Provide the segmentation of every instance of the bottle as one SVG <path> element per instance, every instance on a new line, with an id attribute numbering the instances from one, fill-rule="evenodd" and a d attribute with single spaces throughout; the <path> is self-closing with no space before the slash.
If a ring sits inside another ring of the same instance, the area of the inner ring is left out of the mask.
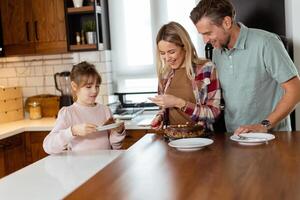
<path id="1" fill-rule="evenodd" d="M 205 47 L 205 54 L 206 58 L 212 60 L 213 50 L 213 46 L 209 43 L 207 43 Z"/>
<path id="2" fill-rule="evenodd" d="M 80 33 L 78 32 L 76 32 L 76 41 L 77 45 L 80 45 L 81 40 L 80 35 Z"/>
<path id="3" fill-rule="evenodd" d="M 85 41 L 84 32 L 85 31 L 81 30 L 81 44 L 85 44 Z"/>

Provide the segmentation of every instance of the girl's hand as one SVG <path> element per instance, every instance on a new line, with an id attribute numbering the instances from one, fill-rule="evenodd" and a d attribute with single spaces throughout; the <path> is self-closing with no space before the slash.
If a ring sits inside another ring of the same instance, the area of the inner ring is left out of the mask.
<path id="1" fill-rule="evenodd" d="M 150 100 L 157 105 L 164 108 L 175 107 L 179 107 L 179 108 L 183 105 L 181 104 L 185 104 L 185 101 L 182 99 L 172 95 L 168 95 L 166 94 L 164 95 L 158 95 L 154 97 L 151 98 L 150 96 L 149 100 Z"/>
<path id="2" fill-rule="evenodd" d="M 120 134 L 123 133 L 124 129 L 125 131 L 125 126 L 123 121 L 117 128 L 111 129 L 113 130 Z"/>
<path id="3" fill-rule="evenodd" d="M 152 121 L 151 124 L 151 128 L 155 130 L 160 130 L 162 128 L 163 124 L 162 121 L 163 123 L 162 116 L 161 115 L 157 115 Z"/>
<path id="4" fill-rule="evenodd" d="M 96 128 L 97 126 L 93 124 L 85 123 L 83 124 L 78 124 L 71 127 L 71 129 L 73 136 L 85 136 L 89 134 L 93 133 L 97 131 Z"/>
<path id="5" fill-rule="evenodd" d="M 115 121 L 112 117 L 110 118 L 106 121 L 104 122 L 102 126 L 107 125 L 114 123 L 115 123 Z"/>

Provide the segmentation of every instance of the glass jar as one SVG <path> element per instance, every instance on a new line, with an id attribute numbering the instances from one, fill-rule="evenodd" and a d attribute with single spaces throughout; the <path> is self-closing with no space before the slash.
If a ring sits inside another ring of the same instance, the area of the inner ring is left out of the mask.
<path id="1" fill-rule="evenodd" d="M 41 107 L 40 103 L 38 102 L 33 102 L 28 104 L 29 106 L 29 115 L 30 119 L 38 119 L 42 118 Z"/>

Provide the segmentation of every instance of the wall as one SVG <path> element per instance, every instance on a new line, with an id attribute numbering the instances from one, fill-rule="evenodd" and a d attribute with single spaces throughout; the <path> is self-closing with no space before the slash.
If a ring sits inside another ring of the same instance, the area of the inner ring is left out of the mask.
<path id="1" fill-rule="evenodd" d="M 87 61 L 95 65 L 103 80 L 102 84 L 100 87 L 100 92 L 96 101 L 107 105 L 109 96 L 112 92 L 111 58 L 110 51 L 93 51 L 91 52 L 86 52 L 62 54 L 37 56 L 24 56 L 0 58 L 0 86 L 21 86 L 23 90 L 23 95 L 24 99 L 30 96 L 41 94 L 53 94 L 60 95 L 60 92 L 56 90 L 53 76 L 56 72 L 69 71 L 71 70 L 73 65 L 83 61 Z"/>
<path id="2" fill-rule="evenodd" d="M 293 42 L 294 52 L 294 62 L 299 71 L 300 68 L 300 28 L 299 24 L 300 14 L 299 10 L 300 6 L 300 1 L 298 0 L 285 0 L 286 20 L 286 26 L 287 34 L 288 38 L 291 38 Z M 300 108 L 299 103 L 296 109 L 296 130 L 300 130 Z"/>

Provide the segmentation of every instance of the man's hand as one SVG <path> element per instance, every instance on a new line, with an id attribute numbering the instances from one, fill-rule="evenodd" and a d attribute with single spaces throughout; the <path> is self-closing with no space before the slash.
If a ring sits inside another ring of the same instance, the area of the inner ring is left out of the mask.
<path id="1" fill-rule="evenodd" d="M 261 133 L 265 133 L 268 132 L 267 128 L 262 125 L 263 124 L 255 124 L 251 125 L 245 125 L 241 126 L 235 130 L 234 134 L 238 135 L 242 133 L 257 132 Z"/>

